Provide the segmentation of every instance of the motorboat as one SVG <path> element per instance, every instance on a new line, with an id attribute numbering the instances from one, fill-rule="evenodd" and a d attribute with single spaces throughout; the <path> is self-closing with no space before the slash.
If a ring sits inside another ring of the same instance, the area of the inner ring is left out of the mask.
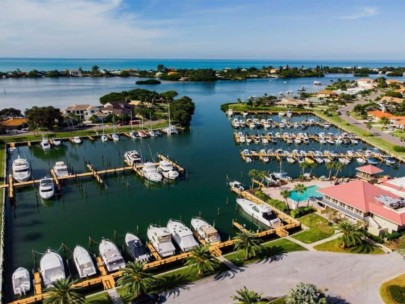
<path id="1" fill-rule="evenodd" d="M 61 256 L 57 253 L 49 249 L 48 249 L 41 258 L 40 263 L 40 271 L 45 287 L 49 288 L 55 282 L 62 279 L 66 278 L 64 265 Z"/>
<path id="2" fill-rule="evenodd" d="M 109 272 L 117 271 L 118 270 L 125 267 L 125 263 L 124 259 L 122 255 L 115 244 L 112 242 L 108 240 L 104 239 L 103 238 L 99 245 L 99 252 L 102 259 L 103 260 L 106 267 Z"/>
<path id="3" fill-rule="evenodd" d="M 157 135 L 154 130 L 149 130 L 148 133 L 151 137 L 157 137 Z"/>
<path id="4" fill-rule="evenodd" d="M 175 220 L 170 219 L 167 224 L 167 229 L 171 232 L 173 239 L 175 242 L 183 252 L 187 252 L 192 250 L 198 246 L 198 244 L 193 235 L 192 231 L 185 225 L 182 222 Z"/>
<path id="5" fill-rule="evenodd" d="M 319 86 L 321 86 L 323 84 L 319 81 L 314 81 L 313 84 Z"/>
<path id="6" fill-rule="evenodd" d="M 175 254 L 175 248 L 171 239 L 171 233 L 167 227 L 160 227 L 152 225 L 150 225 L 147 230 L 147 235 L 149 240 L 154 248 L 161 257 L 166 257 L 171 256 Z"/>
<path id="7" fill-rule="evenodd" d="M 179 172 L 175 170 L 169 161 L 163 160 L 161 161 L 160 161 L 158 166 L 157 169 L 165 178 L 174 180 L 179 177 Z"/>
<path id="8" fill-rule="evenodd" d="M 77 245 L 74 249 L 73 254 L 73 259 L 75 263 L 80 278 L 86 278 L 90 276 L 95 275 L 97 271 L 93 261 L 89 253 L 86 249 L 81 246 Z"/>
<path id="9" fill-rule="evenodd" d="M 150 255 L 147 251 L 145 246 L 140 239 L 140 238 L 135 235 L 130 233 L 126 233 L 125 238 L 125 242 L 129 253 L 135 261 L 138 261 L 144 263 L 148 262 L 150 259 Z"/>
<path id="10" fill-rule="evenodd" d="M 55 192 L 55 188 L 54 183 L 52 179 L 47 177 L 45 177 L 41 179 L 39 183 L 39 195 L 40 195 L 42 199 L 48 199 L 52 198 Z"/>
<path id="11" fill-rule="evenodd" d="M 234 114 L 234 113 L 232 109 L 228 109 L 226 112 L 226 115 L 230 117 Z"/>
<path id="12" fill-rule="evenodd" d="M 132 130 L 129 134 L 132 139 L 136 139 L 140 137 L 138 133 L 139 132 L 133 131 Z"/>
<path id="13" fill-rule="evenodd" d="M 12 173 L 13 177 L 16 181 L 21 182 L 29 180 L 31 176 L 31 169 L 30 164 L 27 160 L 27 159 L 22 158 L 21 159 L 19 155 L 18 158 L 13 161 L 12 166 Z"/>
<path id="14" fill-rule="evenodd" d="M 393 165 L 397 162 L 396 161 L 393 157 L 389 157 L 385 158 L 385 163 L 388 165 Z"/>
<path id="15" fill-rule="evenodd" d="M 308 156 L 305 157 L 305 162 L 309 164 L 313 164 L 314 163 L 314 159 L 312 157 Z"/>
<path id="16" fill-rule="evenodd" d="M 318 156 L 319 157 L 315 157 L 314 160 L 317 164 L 322 164 L 324 162 L 323 158 Z"/>
<path id="17" fill-rule="evenodd" d="M 81 138 L 79 136 L 75 136 L 74 138 L 73 136 L 73 142 L 77 144 L 81 144 L 82 142 Z"/>
<path id="18" fill-rule="evenodd" d="M 245 160 L 246 163 L 251 163 L 253 161 L 251 157 L 246 157 Z"/>
<path id="19" fill-rule="evenodd" d="M 292 157 L 287 157 L 286 159 L 288 163 L 292 164 L 295 163 L 296 160 Z"/>
<path id="20" fill-rule="evenodd" d="M 239 128 L 240 127 L 240 123 L 238 119 L 236 118 L 235 117 L 232 121 L 232 126 L 235 128 Z"/>
<path id="21" fill-rule="evenodd" d="M 293 180 L 292 179 L 287 173 L 283 171 L 278 171 L 280 172 L 273 172 L 274 177 L 277 179 L 288 182 L 289 181 Z"/>
<path id="22" fill-rule="evenodd" d="M 375 158 L 369 157 L 367 160 L 368 164 L 374 165 L 378 164 L 378 162 Z"/>
<path id="23" fill-rule="evenodd" d="M 263 224 L 269 227 L 275 228 L 281 226 L 281 220 L 273 213 L 271 208 L 270 207 L 263 204 L 256 204 L 250 200 L 238 198 L 237 201 L 236 199 L 238 205 L 249 215 Z"/>
<path id="24" fill-rule="evenodd" d="M 178 130 L 176 129 L 177 128 L 171 125 L 169 125 L 169 126 L 163 129 L 162 130 L 168 135 L 174 134 L 178 134 Z"/>
<path id="25" fill-rule="evenodd" d="M 338 161 L 344 165 L 348 165 L 350 163 L 350 159 L 341 157 L 337 159 L 339 160 Z"/>
<path id="26" fill-rule="evenodd" d="M 52 144 L 57 147 L 57 146 L 61 146 L 62 144 L 62 140 L 58 137 L 53 139 L 52 140 Z"/>
<path id="27" fill-rule="evenodd" d="M 53 169 L 55 173 L 58 178 L 62 177 L 69 176 L 69 173 L 67 165 L 62 161 L 57 161 L 54 166 Z"/>
<path id="28" fill-rule="evenodd" d="M 47 150 L 51 148 L 51 146 L 49 142 L 48 138 L 42 138 L 41 142 L 40 143 L 41 146 L 43 150 Z"/>
<path id="29" fill-rule="evenodd" d="M 113 133 L 112 135 L 111 133 L 112 140 L 115 141 L 119 141 L 119 135 L 115 133 Z"/>
<path id="30" fill-rule="evenodd" d="M 129 163 L 132 165 L 137 164 L 142 162 L 142 160 L 137 150 L 132 150 L 124 153 L 124 159 Z"/>
<path id="31" fill-rule="evenodd" d="M 145 138 L 149 137 L 149 134 L 144 131 L 140 130 L 139 132 L 138 130 L 138 134 L 141 138 Z"/>
<path id="32" fill-rule="evenodd" d="M 157 170 L 157 168 L 155 164 L 151 162 L 148 162 L 144 163 L 142 168 L 141 170 L 145 178 L 153 182 L 159 182 L 161 181 L 163 177 L 162 176 Z"/>
<path id="33" fill-rule="evenodd" d="M 367 160 L 363 158 L 359 158 L 361 157 L 357 158 L 356 157 L 356 162 L 360 164 L 366 164 L 367 162 Z"/>
<path id="34" fill-rule="evenodd" d="M 191 226 L 197 235 L 199 237 L 209 244 L 212 244 L 220 242 L 221 240 L 220 236 L 217 230 L 211 225 L 207 222 L 201 218 L 197 217 L 193 217 L 191 220 Z"/>
<path id="35" fill-rule="evenodd" d="M 27 269 L 22 267 L 19 267 L 13 272 L 12 277 L 12 281 L 13 291 L 15 295 L 19 295 L 21 296 L 26 294 L 31 288 L 31 282 L 29 273 Z"/>
<path id="36" fill-rule="evenodd" d="M 231 181 L 229 184 L 231 188 L 236 189 L 237 191 L 241 191 L 240 192 L 245 190 L 242 184 L 238 181 Z"/>

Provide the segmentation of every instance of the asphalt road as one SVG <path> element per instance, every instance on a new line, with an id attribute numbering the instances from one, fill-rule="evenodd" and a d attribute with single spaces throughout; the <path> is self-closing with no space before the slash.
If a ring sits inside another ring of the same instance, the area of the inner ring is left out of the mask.
<path id="1" fill-rule="evenodd" d="M 264 297 L 275 297 L 284 295 L 300 282 L 312 283 L 323 289 L 330 298 L 331 303 L 382 303 L 379 294 L 379 288 L 382 283 L 405 272 L 405 261 L 401 255 L 395 253 L 380 255 L 364 255 L 306 251 L 304 252 L 295 252 L 284 255 L 277 260 L 262 262 L 250 265 L 235 273 L 229 271 L 220 277 L 210 277 L 192 284 L 173 290 L 166 295 L 166 304 L 188 303 L 197 304 L 218 304 L 233 303 L 231 296 L 235 295 L 235 290 L 240 289 L 244 286 L 257 292 L 262 293 Z"/>

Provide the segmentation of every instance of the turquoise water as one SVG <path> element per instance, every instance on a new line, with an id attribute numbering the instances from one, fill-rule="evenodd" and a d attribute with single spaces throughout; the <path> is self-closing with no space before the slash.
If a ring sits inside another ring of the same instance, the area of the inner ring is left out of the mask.
<path id="1" fill-rule="evenodd" d="M 289 198 L 294 201 L 296 202 L 300 201 L 301 202 L 306 201 L 311 197 L 324 197 L 316 190 L 320 187 L 316 186 L 308 186 L 305 191 L 302 193 L 301 194 L 295 191 L 291 191 L 290 196 Z"/>
<path id="2" fill-rule="evenodd" d="M 266 66 L 272 66 L 276 67 L 288 65 L 292 67 L 314 67 L 318 65 L 329 66 L 339 66 L 343 67 L 352 66 L 370 67 L 399 66 L 405 66 L 405 61 L 377 61 L 325 60 L 283 60 L 261 59 L 253 59 L 249 60 L 243 59 L 83 59 L 77 58 L 73 59 L 65 58 L 0 58 L 0 71 L 12 71 L 18 69 L 25 71 L 29 71 L 34 69 L 41 70 L 51 70 L 56 69 L 60 70 L 69 69 L 77 69 L 81 67 L 86 70 L 90 70 L 92 66 L 97 65 L 103 69 L 126 69 L 130 68 L 137 69 L 156 69 L 158 64 L 163 64 L 167 67 L 176 68 L 204 68 L 223 69 L 228 67 L 233 68 L 239 67 L 244 68 L 254 67 L 259 68 Z"/>

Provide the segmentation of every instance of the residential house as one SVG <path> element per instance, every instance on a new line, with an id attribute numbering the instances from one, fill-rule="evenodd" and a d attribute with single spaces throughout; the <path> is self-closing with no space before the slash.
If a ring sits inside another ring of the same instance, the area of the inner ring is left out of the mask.
<path id="1" fill-rule="evenodd" d="M 325 98 L 336 97 L 337 95 L 334 91 L 330 90 L 323 89 L 325 90 L 321 90 L 317 92 L 316 96 L 319 98 Z"/>
<path id="2" fill-rule="evenodd" d="M 383 103 L 400 103 L 404 102 L 404 99 L 402 98 L 386 96 L 385 96 L 381 98 L 380 102 Z"/>
<path id="3" fill-rule="evenodd" d="M 7 133 L 22 129 L 23 128 L 27 127 L 27 122 L 28 122 L 27 118 L 14 118 L 14 117 L 0 122 L 0 125 L 5 129 Z"/>
<path id="4" fill-rule="evenodd" d="M 367 78 L 361 78 L 357 80 L 357 83 L 358 87 L 366 90 L 371 89 L 374 87 L 374 83 L 373 79 Z"/>
<path id="5" fill-rule="evenodd" d="M 100 111 L 99 107 L 87 104 L 73 104 L 62 110 L 62 115 L 64 116 L 68 116 L 72 114 L 78 117 L 81 121 L 86 121 L 90 120 L 90 116 L 91 117 Z"/>
<path id="6" fill-rule="evenodd" d="M 391 114 L 383 111 L 377 110 L 372 110 L 374 111 L 370 111 L 367 113 L 368 117 L 372 118 L 373 121 L 377 122 L 383 117 L 387 117 L 385 118 L 391 119 L 395 116 Z"/>
<path id="7" fill-rule="evenodd" d="M 104 113 L 111 114 L 119 115 L 126 114 L 131 115 L 132 112 L 133 114 L 133 108 L 134 108 L 131 104 L 125 103 L 107 103 L 99 110 Z"/>

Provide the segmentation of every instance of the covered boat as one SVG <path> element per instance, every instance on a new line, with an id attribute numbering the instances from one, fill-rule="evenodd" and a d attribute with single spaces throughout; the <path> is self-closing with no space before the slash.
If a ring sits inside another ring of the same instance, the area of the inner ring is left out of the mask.
<path id="1" fill-rule="evenodd" d="M 100 255 L 103 260 L 106 267 L 109 272 L 117 271 L 118 270 L 125 267 L 125 262 L 123 257 L 115 244 L 108 240 L 104 239 L 100 242 L 99 247 L 99 251 Z"/>
<path id="2" fill-rule="evenodd" d="M 210 244 L 216 243 L 221 241 L 220 236 L 217 230 L 211 225 L 207 222 L 201 218 L 197 217 L 193 217 L 191 220 L 191 225 L 196 234 L 207 243 Z"/>
<path id="3" fill-rule="evenodd" d="M 55 282 L 62 279 L 66 278 L 64 265 L 61 256 L 57 253 L 49 249 L 48 249 L 41 258 L 40 263 L 40 271 L 45 287 L 49 287 Z"/>
<path id="4" fill-rule="evenodd" d="M 14 271 L 12 275 L 12 279 L 13 291 L 15 295 L 25 295 L 31 288 L 31 284 L 30 277 L 29 273 L 27 269 L 22 267 L 19 267 Z"/>
<path id="5" fill-rule="evenodd" d="M 175 248 L 172 242 L 171 237 L 171 233 L 168 229 L 167 227 L 160 227 L 152 225 L 151 224 L 148 228 L 147 233 L 148 238 L 153 246 L 157 252 L 161 257 L 167 257 L 175 254 Z"/>
<path id="6" fill-rule="evenodd" d="M 192 231 L 185 225 L 182 222 L 175 220 L 170 219 L 168 222 L 167 227 L 171 233 L 173 237 L 174 240 L 182 251 L 185 252 L 193 250 L 194 248 L 198 246 L 198 244 L 193 235 Z"/>
<path id="7" fill-rule="evenodd" d="M 129 253 L 135 261 L 146 262 L 148 262 L 150 258 L 150 254 L 147 251 L 145 246 L 139 238 L 135 235 L 130 233 L 126 233 L 125 238 L 125 242 Z"/>
<path id="8" fill-rule="evenodd" d="M 92 259 L 88 251 L 84 248 L 80 246 L 76 246 L 73 252 L 73 258 L 80 278 L 85 278 L 96 274 L 96 268 Z"/>

